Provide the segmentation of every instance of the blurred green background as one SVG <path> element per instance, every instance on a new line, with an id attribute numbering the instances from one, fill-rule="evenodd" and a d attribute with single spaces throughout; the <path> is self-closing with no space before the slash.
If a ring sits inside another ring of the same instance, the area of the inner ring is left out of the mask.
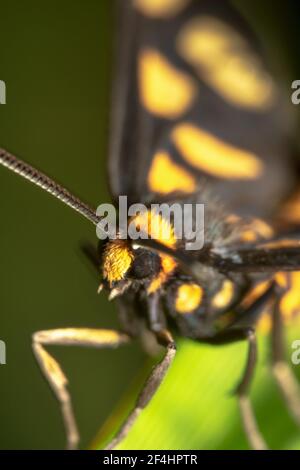
<path id="1" fill-rule="evenodd" d="M 23 0 L 0 0 L 0 79 L 7 83 L 7 105 L 0 105 L 0 144 L 50 175 L 94 206 L 109 199 L 105 166 L 108 136 L 109 93 L 111 81 L 112 39 L 114 31 L 112 0 Z M 31 335 L 36 330 L 72 326 L 117 327 L 116 312 L 104 294 L 96 296 L 97 279 L 80 254 L 78 247 L 80 239 L 95 240 L 94 227 L 60 203 L 4 169 L 0 169 L 1 207 L 0 264 L 0 338 L 7 344 L 7 364 L 0 367 L 0 449 L 64 448 L 64 436 L 58 407 L 40 373 L 31 352 Z M 239 344 L 223 348 L 213 348 L 182 341 L 179 345 L 179 353 L 170 375 L 151 406 L 144 413 L 124 445 L 130 448 L 247 448 L 235 401 L 230 394 L 244 365 L 245 345 Z M 100 427 L 108 418 L 127 390 L 131 390 L 123 399 L 123 410 L 128 408 L 141 377 L 151 366 L 137 343 L 115 351 L 102 351 L 71 348 L 51 348 L 68 375 L 82 439 L 82 447 L 88 446 Z M 274 67 L 282 74 L 288 95 L 291 81 L 300 77 L 298 59 L 296 2 L 238 0 L 237 4 L 249 19 L 262 38 L 273 59 Z M 252 395 L 260 423 L 270 446 L 280 448 L 300 447 L 300 433 L 290 419 L 267 370 L 267 352 L 264 352 Z M 92 445 L 97 448 L 102 441 L 101 435 Z M 260 346 L 266 351 L 266 342 L 262 337 Z M 292 339 L 298 337 L 295 330 L 289 332 Z"/>

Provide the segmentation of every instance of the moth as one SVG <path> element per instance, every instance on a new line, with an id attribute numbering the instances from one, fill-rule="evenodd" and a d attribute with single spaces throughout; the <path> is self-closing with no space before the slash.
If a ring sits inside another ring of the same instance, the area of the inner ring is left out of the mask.
<path id="1" fill-rule="evenodd" d="M 86 252 L 101 273 L 101 287 L 117 304 L 121 330 L 70 328 L 39 331 L 33 335 L 33 352 L 60 405 L 69 450 L 78 446 L 79 436 L 66 377 L 60 365 L 47 350 L 47 345 L 77 345 L 99 348 L 120 346 L 140 335 L 144 327 L 166 351 L 163 359 L 155 366 L 137 398 L 135 406 L 107 448 L 115 448 L 127 434 L 160 385 L 176 356 L 176 337 L 184 337 L 210 344 L 225 344 L 235 341 L 247 341 L 248 355 L 243 375 L 235 390 L 244 426 L 251 447 L 258 449 L 267 447 L 257 425 L 248 394 L 257 358 L 256 323 L 267 312 L 272 317 L 272 370 L 295 421 L 300 422 L 300 402 L 299 387 L 285 359 L 282 332 L 284 318 L 297 316 L 300 306 L 298 292 L 300 285 L 299 203 L 297 161 L 292 152 L 292 138 L 287 117 L 289 112 L 279 86 L 272 73 L 262 47 L 249 25 L 228 0 L 122 0 L 116 2 L 117 27 L 115 80 L 113 86 L 108 164 L 109 182 L 112 199 L 116 204 L 120 195 L 127 196 L 129 205 L 143 203 L 147 209 L 127 221 L 149 237 L 135 239 L 121 237 L 120 231 L 114 239 L 108 238 L 99 244 L 99 251 L 86 247 Z M 0 153 L 0 163 L 48 192 L 97 226 L 102 220 L 95 210 L 41 172 L 3 149 Z M 173 221 L 149 210 L 154 201 L 168 205 L 204 204 L 203 248 L 191 251 L 186 249 L 185 238 L 177 238 Z"/>

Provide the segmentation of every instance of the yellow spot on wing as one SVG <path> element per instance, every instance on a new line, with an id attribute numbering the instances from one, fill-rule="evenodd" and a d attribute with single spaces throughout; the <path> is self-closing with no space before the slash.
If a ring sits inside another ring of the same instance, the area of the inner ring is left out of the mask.
<path id="1" fill-rule="evenodd" d="M 196 191 L 196 180 L 188 171 L 172 161 L 168 153 L 164 151 L 156 153 L 153 159 L 151 167 L 148 176 L 148 183 L 149 187 L 153 192 L 157 192 L 162 194 L 166 194 L 177 191 L 188 193 Z"/>
<path id="2" fill-rule="evenodd" d="M 176 126 L 172 132 L 172 138 L 178 149 L 187 162 L 197 168 L 217 177 L 233 179 L 254 179 L 260 176 L 263 171 L 263 163 L 252 153 L 233 146 L 223 141 L 215 136 L 188 123 L 183 123 Z"/>
<path id="3" fill-rule="evenodd" d="M 122 280 L 130 267 L 133 259 L 133 254 L 125 240 L 114 240 L 106 245 L 103 258 L 103 275 L 106 280 L 110 283 Z"/>
<path id="4" fill-rule="evenodd" d="M 177 291 L 176 296 L 175 306 L 176 312 L 183 314 L 187 314 L 192 312 L 199 307 L 203 298 L 203 289 L 199 285 L 195 284 L 188 283 L 180 285 Z"/>
<path id="5" fill-rule="evenodd" d="M 265 68 L 260 58 L 250 47 L 247 41 L 232 27 L 218 19 L 210 16 L 204 16 L 193 19 L 184 26 L 178 37 L 177 46 L 180 54 L 193 65 L 194 65 L 203 79 L 225 99 L 233 105 L 259 110 L 265 110 L 273 104 L 276 93 L 276 89 L 271 77 Z"/>
<path id="6" fill-rule="evenodd" d="M 134 6 L 142 13 L 147 16 L 155 18 L 166 18 L 174 16 L 178 13 L 187 5 L 190 0 L 133 0 Z"/>
<path id="7" fill-rule="evenodd" d="M 212 303 L 213 307 L 218 308 L 224 308 L 229 305 L 232 301 L 234 294 L 234 286 L 232 282 L 228 280 L 225 280 L 222 285 L 220 290 L 216 293 L 212 300 Z"/>
<path id="8" fill-rule="evenodd" d="M 175 68 L 165 57 L 155 50 L 149 48 L 144 50 L 139 54 L 138 75 L 140 98 L 144 107 L 151 113 L 164 118 L 173 119 L 184 113 L 191 105 L 196 93 L 197 88 L 192 78 L 187 74 Z"/>

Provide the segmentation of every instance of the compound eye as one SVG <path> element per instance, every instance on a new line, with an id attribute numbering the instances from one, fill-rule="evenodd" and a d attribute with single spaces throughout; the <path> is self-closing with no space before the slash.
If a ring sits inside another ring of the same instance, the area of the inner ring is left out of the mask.
<path id="1" fill-rule="evenodd" d="M 152 278 L 154 276 L 159 272 L 161 265 L 160 259 L 159 255 L 148 250 L 140 249 L 134 250 L 134 259 L 129 273 L 129 277 L 130 277 L 140 280 L 148 278 Z"/>

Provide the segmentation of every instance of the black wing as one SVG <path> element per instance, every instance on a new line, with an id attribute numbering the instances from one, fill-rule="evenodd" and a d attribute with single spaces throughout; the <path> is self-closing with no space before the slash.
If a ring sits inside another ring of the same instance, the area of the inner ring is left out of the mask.
<path id="1" fill-rule="evenodd" d="M 228 1 L 202 0 L 165 0 L 151 2 L 147 0 L 119 0 L 118 5 L 119 33 L 116 41 L 117 59 L 113 100 L 109 163 L 109 177 L 112 195 L 115 200 L 121 193 L 129 196 L 129 203 L 148 201 L 154 194 L 165 195 L 177 191 L 185 193 L 195 191 L 203 179 L 208 181 L 220 198 L 227 201 L 232 210 L 262 216 L 270 213 L 293 186 L 293 170 L 288 162 L 289 141 L 287 128 L 290 124 L 278 87 L 269 70 L 260 45 L 248 24 Z"/>

